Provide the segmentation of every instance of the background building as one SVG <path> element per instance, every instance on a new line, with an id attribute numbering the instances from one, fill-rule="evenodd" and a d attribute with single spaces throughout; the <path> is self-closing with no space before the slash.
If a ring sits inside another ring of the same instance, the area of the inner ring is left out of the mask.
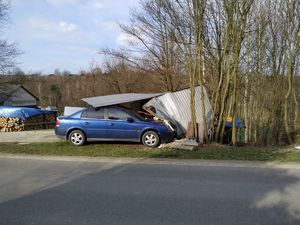
<path id="1" fill-rule="evenodd" d="M 38 99 L 34 95 L 21 85 L 5 84 L 0 84 L 0 106 L 8 106 L 29 107 L 37 107 L 38 103 Z"/>

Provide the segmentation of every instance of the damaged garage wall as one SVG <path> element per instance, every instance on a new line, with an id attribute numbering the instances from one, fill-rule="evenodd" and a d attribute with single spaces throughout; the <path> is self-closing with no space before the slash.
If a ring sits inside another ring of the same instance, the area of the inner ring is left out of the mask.
<path id="1" fill-rule="evenodd" d="M 177 135 L 180 136 L 184 136 L 187 130 L 188 124 L 191 120 L 190 105 L 190 89 L 186 89 L 172 93 L 170 92 L 158 97 L 153 98 L 142 107 L 146 110 L 154 106 L 156 112 L 156 116 L 167 120 L 173 123 L 176 127 Z M 200 86 L 195 88 L 195 102 L 196 120 L 199 126 L 199 142 L 203 144 L 204 129 L 202 117 L 201 94 L 202 91 Z M 206 90 L 204 88 L 205 106 L 205 113 L 207 121 L 207 124 L 210 124 L 212 109 Z"/>
<path id="2" fill-rule="evenodd" d="M 102 107 L 111 105 L 115 105 L 129 103 L 135 103 L 139 102 L 141 104 L 149 100 L 144 106 L 143 104 L 143 109 L 153 111 L 151 108 L 155 107 L 156 117 L 169 121 L 176 126 L 176 129 L 178 137 L 182 137 L 185 136 L 189 122 L 191 121 L 190 104 L 190 89 L 186 89 L 179 91 L 171 93 L 172 92 L 164 93 L 127 93 L 104 96 L 101 96 L 81 99 L 90 105 L 94 107 Z M 200 86 L 195 87 L 195 103 L 196 119 L 198 126 L 199 143 L 203 143 L 204 129 L 202 118 L 201 94 L 201 90 Z M 212 109 L 206 90 L 204 88 L 205 108 L 205 113 L 207 121 L 207 124 L 210 124 Z M 74 109 L 68 109 L 70 111 Z"/>

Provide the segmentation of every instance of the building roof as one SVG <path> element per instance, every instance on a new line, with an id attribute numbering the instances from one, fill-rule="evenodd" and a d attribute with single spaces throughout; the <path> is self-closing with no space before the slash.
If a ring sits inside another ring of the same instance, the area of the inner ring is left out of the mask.
<path id="1" fill-rule="evenodd" d="M 3 84 L 0 84 L 0 103 L 4 102 L 7 98 L 11 96 L 14 91 L 20 87 L 20 85 Z"/>
<path id="2" fill-rule="evenodd" d="M 139 101 L 149 99 L 162 95 L 164 93 L 124 93 L 122 94 L 118 94 L 112 95 L 102 96 L 87 98 L 83 98 L 82 100 L 90 105 L 94 107 L 100 107 L 114 105 L 126 103 L 131 102 Z"/>
<path id="3" fill-rule="evenodd" d="M 37 100 L 39 100 L 34 95 L 21 85 L 11 84 L 7 84 L 7 83 L 5 84 L 0 84 L 0 104 L 2 103 L 14 93 L 17 89 L 22 88 L 27 92 L 33 97 Z"/>

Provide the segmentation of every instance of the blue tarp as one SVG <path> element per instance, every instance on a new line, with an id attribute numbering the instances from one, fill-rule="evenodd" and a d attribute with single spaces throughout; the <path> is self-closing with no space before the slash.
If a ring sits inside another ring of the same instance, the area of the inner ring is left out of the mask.
<path id="1" fill-rule="evenodd" d="M 241 120 L 237 118 L 236 119 L 236 127 L 239 128 L 244 128 L 245 127 Z M 228 128 L 232 128 L 232 124 L 233 126 L 232 122 L 226 122 L 225 127 Z"/>
<path id="2" fill-rule="evenodd" d="M 18 118 L 25 119 L 23 120 L 27 119 L 32 116 L 44 114 L 52 114 L 53 112 L 53 111 L 37 109 L 37 108 L 16 107 L 3 106 L 0 106 L 0 117 Z"/>
<path id="3" fill-rule="evenodd" d="M 236 118 L 236 127 L 239 128 L 245 128 L 245 126 L 242 121 L 238 118 Z M 232 121 L 226 121 L 225 126 L 225 128 L 232 128 L 233 124 L 232 125 Z M 219 126 L 218 125 L 217 122 L 215 122 L 215 127 Z"/>

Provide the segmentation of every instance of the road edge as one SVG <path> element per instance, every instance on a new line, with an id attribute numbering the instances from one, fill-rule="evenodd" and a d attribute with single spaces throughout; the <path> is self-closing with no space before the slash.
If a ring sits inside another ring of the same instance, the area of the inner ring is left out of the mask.
<path id="1" fill-rule="evenodd" d="M 0 153 L 0 159 L 7 159 L 30 160 L 42 160 L 51 161 L 80 162 L 103 163 L 126 164 L 130 163 L 137 164 L 145 164 L 173 165 L 178 165 L 201 166 L 224 167 L 256 168 L 271 168 L 294 169 L 300 169 L 300 163 L 284 163 L 275 161 L 273 162 L 248 161 L 230 160 L 212 160 L 190 159 L 177 159 L 155 158 L 133 158 L 111 157 L 97 157 L 75 156 L 46 156 L 36 155 L 20 154 L 16 154 Z"/>

